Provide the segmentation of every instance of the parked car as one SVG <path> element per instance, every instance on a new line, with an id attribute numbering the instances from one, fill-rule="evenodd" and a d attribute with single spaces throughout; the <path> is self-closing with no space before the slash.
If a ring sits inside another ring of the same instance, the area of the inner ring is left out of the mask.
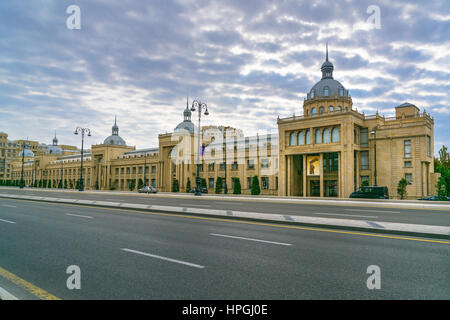
<path id="1" fill-rule="evenodd" d="M 207 188 L 203 187 L 202 189 L 201 187 L 201 193 L 208 193 L 208 192 Z M 190 189 L 189 193 L 195 193 L 196 192 L 195 188 L 191 190 Z"/>
<path id="2" fill-rule="evenodd" d="M 389 199 L 388 188 L 385 186 L 364 186 L 366 187 L 361 187 L 354 192 L 350 195 L 350 198 L 360 198 L 381 199 Z"/>
<path id="3" fill-rule="evenodd" d="M 445 197 L 433 196 L 430 196 L 423 198 L 417 200 L 437 201 L 450 201 L 450 197 Z"/>
<path id="4" fill-rule="evenodd" d="M 140 189 L 138 189 L 138 193 L 157 193 L 158 191 L 155 187 L 149 186 L 145 186 Z"/>

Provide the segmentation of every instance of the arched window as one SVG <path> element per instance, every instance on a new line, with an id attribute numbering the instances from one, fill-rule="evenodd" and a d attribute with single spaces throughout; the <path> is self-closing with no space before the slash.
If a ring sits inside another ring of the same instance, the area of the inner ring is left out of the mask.
<path id="1" fill-rule="evenodd" d="M 310 131 L 308 130 L 306 130 L 305 138 L 305 142 L 306 144 L 310 144 Z"/>
<path id="2" fill-rule="evenodd" d="M 290 135 L 290 146 L 295 146 L 296 144 L 296 133 L 294 132 L 293 131 Z"/>
<path id="3" fill-rule="evenodd" d="M 317 129 L 315 132 L 315 142 L 316 144 L 320 144 L 321 142 L 321 133 L 320 129 Z"/>
<path id="4" fill-rule="evenodd" d="M 328 96 L 329 94 L 329 90 L 328 86 L 325 86 L 324 89 L 324 96 Z"/>
<path id="5" fill-rule="evenodd" d="M 334 112 L 334 106 L 329 106 L 328 109 L 329 112 Z"/>
<path id="6" fill-rule="evenodd" d="M 316 113 L 316 108 L 314 108 L 316 107 L 312 108 L 312 113 L 311 111 L 312 116 L 315 116 L 317 112 Z"/>
<path id="7" fill-rule="evenodd" d="M 332 136 L 331 138 L 332 142 L 339 142 L 339 129 L 336 127 L 332 129 Z"/>
<path id="8" fill-rule="evenodd" d="M 298 140 L 298 145 L 303 145 L 305 144 L 305 140 L 304 133 L 303 131 L 299 131 L 298 134 L 297 138 Z"/>
<path id="9" fill-rule="evenodd" d="M 340 106 L 338 106 L 337 109 L 337 111 L 342 111 L 342 107 Z"/>
<path id="10" fill-rule="evenodd" d="M 324 107 L 322 106 L 320 107 L 319 108 L 319 114 L 323 114 L 324 112 Z"/>
<path id="11" fill-rule="evenodd" d="M 330 130 L 327 128 L 325 128 L 323 132 L 323 143 L 330 143 Z"/>

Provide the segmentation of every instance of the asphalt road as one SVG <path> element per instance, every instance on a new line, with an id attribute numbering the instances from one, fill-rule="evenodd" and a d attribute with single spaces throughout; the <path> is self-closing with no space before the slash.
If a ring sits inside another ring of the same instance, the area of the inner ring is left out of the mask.
<path id="1" fill-rule="evenodd" d="M 260 223 L 237 221 L 222 221 L 218 219 L 142 212 L 5 199 L 0 199 L 0 287 L 21 299 L 33 299 L 46 292 L 62 299 L 450 299 L 450 242 L 433 239 L 414 239 L 389 235 L 367 234 L 322 229 L 317 230 L 295 226 L 266 226 Z M 69 290 L 65 284 L 70 275 L 65 272 L 70 265 L 79 266 L 81 271 L 81 290 Z M 367 268 L 372 265 L 380 266 L 381 274 L 381 289 L 369 290 L 366 285 L 368 277 Z M 21 286 L 5 278 L 6 271 L 23 281 Z"/>
<path id="2" fill-rule="evenodd" d="M 93 194 L 91 193 L 47 191 L 41 191 L 34 189 L 10 189 L 0 188 L 0 193 L 42 196 L 71 199 L 81 199 L 136 203 L 144 204 L 209 209 L 221 209 L 239 211 L 280 214 L 306 216 L 341 219 L 347 219 L 379 221 L 442 226 L 450 226 L 450 204 L 448 210 L 440 209 L 409 209 L 396 207 L 387 203 L 380 203 L 379 207 L 368 206 L 363 203 L 357 205 L 327 205 L 325 199 L 323 204 L 302 204 L 279 202 L 275 198 L 273 202 L 252 201 L 241 200 L 237 198 L 224 198 L 224 200 L 214 200 L 207 197 L 196 197 L 193 195 L 187 195 L 188 198 L 162 197 L 159 195 L 155 196 L 151 194 L 97 193 Z"/>

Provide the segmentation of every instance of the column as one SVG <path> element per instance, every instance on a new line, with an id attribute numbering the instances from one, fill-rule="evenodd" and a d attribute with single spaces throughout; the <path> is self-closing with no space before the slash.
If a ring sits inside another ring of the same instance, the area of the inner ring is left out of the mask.
<path id="1" fill-rule="evenodd" d="M 303 197 L 306 197 L 307 195 L 307 172 L 306 159 L 306 155 L 303 155 Z"/>
<path id="2" fill-rule="evenodd" d="M 324 185 L 323 168 L 323 153 L 320 153 L 320 166 L 319 164 L 320 170 L 320 197 L 324 197 Z"/>

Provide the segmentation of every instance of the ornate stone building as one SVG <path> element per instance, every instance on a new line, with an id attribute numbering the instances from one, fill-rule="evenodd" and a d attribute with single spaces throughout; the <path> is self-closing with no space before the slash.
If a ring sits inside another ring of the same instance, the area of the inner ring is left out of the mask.
<path id="1" fill-rule="evenodd" d="M 186 192 L 189 184 L 194 187 L 198 163 L 200 176 L 209 191 L 213 193 L 219 176 L 226 181 L 229 193 L 233 193 L 233 183 L 239 178 L 242 194 L 250 194 L 253 176 L 257 176 L 263 195 L 314 197 L 347 197 L 366 179 L 370 185 L 375 185 L 375 142 L 376 146 L 376 185 L 388 187 L 391 199 L 397 197 L 397 185 L 400 179 L 405 178 L 410 182 L 407 188 L 408 198 L 417 198 L 436 193 L 436 175 L 433 168 L 434 122 L 430 116 L 412 104 L 407 103 L 397 106 L 395 117 L 387 118 L 378 114 L 368 116 L 354 109 L 351 96 L 342 84 L 333 78 L 334 66 L 329 60 L 327 49 L 326 60 L 321 67 L 322 79 L 310 89 L 303 103 L 303 115 L 277 119 L 278 133 L 245 137 L 240 129 L 220 126 L 205 126 L 201 128 L 201 146 L 197 143 L 199 131 L 191 120 L 192 114 L 187 104 L 182 120 L 172 132 L 158 135 L 158 147 L 137 150 L 132 146 L 128 146 L 120 135 L 116 119 L 112 129 L 112 134 L 101 143 L 84 152 L 83 173 L 86 189 L 115 190 L 134 190 L 141 185 L 152 185 L 164 192 L 171 191 L 174 179 L 178 180 L 181 192 Z M 56 133 L 52 145 L 34 143 L 26 157 L 24 174 L 27 185 L 47 185 L 51 180 L 51 187 L 75 188 L 80 175 L 81 159 L 80 151 L 74 147 L 58 145 Z M 16 157 L 11 166 L 11 180 L 20 180 L 22 166 L 21 159 Z M 24 141 L 17 141 L 14 153 L 7 148 L 4 154 L 17 153 Z M 0 133 L 1 146 L 8 145 L 7 135 Z"/>

